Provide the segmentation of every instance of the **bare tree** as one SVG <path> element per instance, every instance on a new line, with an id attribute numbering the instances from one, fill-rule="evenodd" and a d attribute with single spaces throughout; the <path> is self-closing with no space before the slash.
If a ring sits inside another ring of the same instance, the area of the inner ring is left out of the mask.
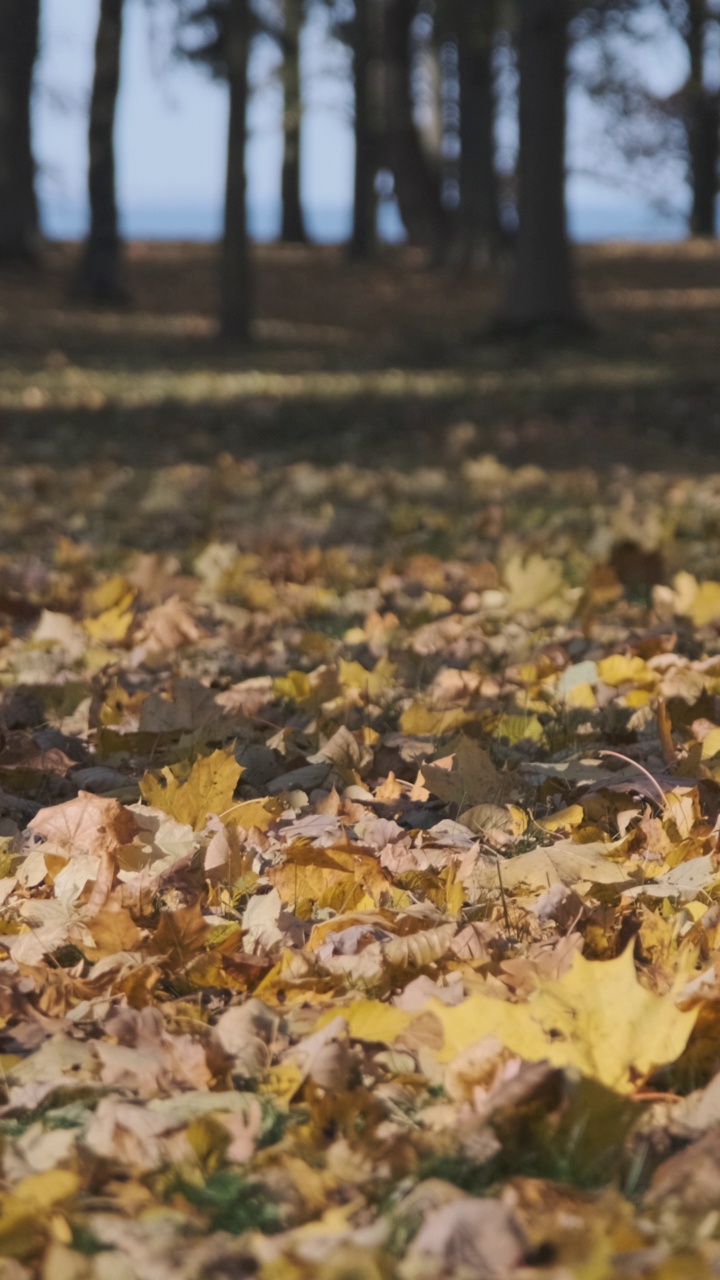
<path id="1" fill-rule="evenodd" d="M 453 18 L 457 42 L 460 100 L 459 202 L 456 241 L 452 256 L 468 264 L 485 265 L 494 261 L 498 252 L 501 238 L 498 180 L 495 159 L 495 128 L 496 110 L 493 63 L 494 43 L 498 17 L 496 0 L 453 0 Z"/>
<path id="2" fill-rule="evenodd" d="M 0 0 L 0 262 L 32 261 L 37 255 L 39 246 L 39 227 L 38 208 L 35 190 L 35 166 L 32 152 L 30 107 L 35 64 L 38 50 L 39 0 Z"/>
<path id="3" fill-rule="evenodd" d="M 711 25 L 718 23 L 717 13 L 710 12 L 707 0 L 687 0 L 687 14 L 684 26 L 690 66 L 688 79 L 685 89 L 688 147 L 688 164 L 692 198 L 690 217 L 690 230 L 694 236 L 713 237 L 716 233 L 715 207 L 718 187 L 718 161 L 720 153 L 720 95 L 717 88 L 709 88 L 706 76 L 707 48 Z"/>
<path id="4" fill-rule="evenodd" d="M 516 259 L 506 304 L 505 321 L 519 331 L 576 325 L 580 318 L 574 289 L 571 253 L 568 239 L 565 192 L 566 78 L 570 0 L 518 0 L 518 57 L 520 78 L 519 103 L 520 146 L 518 169 L 519 226 Z"/>
<path id="5" fill-rule="evenodd" d="M 396 193 L 401 215 L 411 242 L 427 246 L 437 255 L 444 245 L 447 232 L 447 220 L 441 203 L 441 174 L 433 169 L 423 148 L 414 117 L 413 72 L 413 23 L 417 14 L 417 0 L 385 0 L 384 53 L 385 113 L 385 135 L 384 144 L 387 163 L 394 176 Z"/>
<path id="6" fill-rule="evenodd" d="M 178 7 L 177 51 L 179 55 L 194 62 L 228 85 L 229 103 L 223 233 L 220 256 L 220 325 L 222 337 L 237 346 L 250 343 L 253 311 L 253 274 L 247 214 L 246 177 L 247 121 L 249 95 L 248 68 L 252 41 L 257 22 L 256 9 L 260 0 L 185 0 L 176 0 Z M 275 5 L 263 6 L 273 24 L 272 33 L 277 40 L 282 36 L 282 17 Z"/>
<path id="7" fill-rule="evenodd" d="M 222 249 L 221 304 L 221 325 L 223 337 L 237 343 L 244 344 L 250 341 L 252 308 L 252 269 L 246 207 L 246 155 L 248 91 L 248 65 L 252 32 L 252 19 L 249 0 L 228 0 L 223 34 L 224 58 L 229 88 L 229 117 L 224 224 Z"/>
<path id="8" fill-rule="evenodd" d="M 116 190 L 116 173 L 114 136 L 117 100 L 120 80 L 123 0 L 101 0 L 95 47 L 94 75 L 89 118 L 89 157 L 88 180 L 90 211 L 90 227 L 74 284 L 74 292 L 81 297 L 100 304 L 116 304 L 124 302 L 127 296 L 123 280 L 123 248 L 119 230 Z"/>
<path id="9" fill-rule="evenodd" d="M 303 0 L 284 0 L 284 28 L 282 36 L 283 55 L 284 120 L 283 125 L 284 141 L 281 184 L 282 198 L 282 240 L 286 242 L 304 243 L 307 239 L 303 215 L 301 195 L 302 100 L 300 54 L 300 46 L 303 16 Z"/>
<path id="10" fill-rule="evenodd" d="M 349 254 L 356 260 L 368 260 L 375 249 L 377 204 L 375 182 L 378 166 L 378 141 L 381 128 L 382 104 L 379 99 L 378 20 L 381 16 L 377 0 L 356 0 L 354 17 L 348 25 L 349 36 L 352 52 L 352 66 L 354 97 L 354 138 L 355 142 L 353 223 Z"/>

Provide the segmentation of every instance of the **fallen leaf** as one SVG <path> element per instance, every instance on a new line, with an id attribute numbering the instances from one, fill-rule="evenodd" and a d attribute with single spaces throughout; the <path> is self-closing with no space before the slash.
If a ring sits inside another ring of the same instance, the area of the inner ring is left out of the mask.
<path id="1" fill-rule="evenodd" d="M 432 1001 L 429 1007 L 443 1026 L 445 1041 L 439 1060 L 449 1063 L 462 1051 L 491 1033 L 516 1054 L 533 1062 L 545 1059 L 558 1066 L 575 1068 L 617 1092 L 631 1092 L 656 1069 L 674 1062 L 683 1052 L 696 1020 L 697 1011 L 681 1012 L 673 1003 L 647 990 L 638 983 L 631 945 L 617 958 L 607 961 L 588 961 L 578 953 L 570 970 L 561 980 L 541 982 L 535 997 L 523 1004 L 515 1005 L 477 994 L 453 1009 Z"/>
<path id="2" fill-rule="evenodd" d="M 477 863 L 470 873 L 471 891 L 474 897 L 482 890 L 502 889 L 513 892 L 521 887 L 531 890 L 543 890 L 557 883 L 571 886 L 583 882 L 598 884 L 622 884 L 626 879 L 620 865 L 607 857 L 612 847 L 600 842 L 581 844 L 566 839 L 552 845 L 542 846 L 510 858 L 496 857 L 494 865 Z"/>
<path id="3" fill-rule="evenodd" d="M 410 1258 L 434 1258 L 438 1267 L 456 1272 L 465 1269 L 480 1280 L 502 1280 L 522 1262 L 527 1246 L 521 1230 L 508 1209 L 496 1200 L 462 1196 L 427 1214 L 420 1230 L 413 1240 L 410 1250 Z"/>
<path id="4" fill-rule="evenodd" d="M 552 601 L 561 593 L 563 586 L 562 568 L 558 561 L 546 559 L 536 554 L 531 554 L 524 562 L 520 555 L 513 556 L 504 567 L 503 578 L 508 589 L 507 608 L 510 613 L 533 609 Z"/>
<path id="5" fill-rule="evenodd" d="M 75 853 L 80 852 L 99 854 L 113 853 L 122 845 L 129 844 L 138 832 L 139 828 L 135 816 L 116 799 L 110 799 L 81 791 L 75 799 L 40 810 L 28 825 L 31 831 L 59 847 Z"/>
<path id="6" fill-rule="evenodd" d="M 160 772 L 146 772 L 140 783 L 140 789 L 146 803 L 167 813 L 179 822 L 188 824 L 195 830 L 201 830 L 210 815 L 224 816 L 232 807 L 234 792 L 242 771 L 232 751 L 217 750 L 210 755 L 198 758 L 192 765 L 186 764 L 165 767 Z"/>
<path id="7" fill-rule="evenodd" d="M 0 1199 L 0 1252 L 6 1256 L 23 1258 L 31 1257 L 41 1243 L 49 1228 L 48 1212 L 74 1197 L 80 1185 L 80 1180 L 77 1174 L 69 1170 L 55 1169 L 28 1176 L 11 1191 Z"/>
<path id="8" fill-rule="evenodd" d="M 518 780 L 515 774 L 499 772 L 493 764 L 487 752 L 472 739 L 462 736 L 454 754 L 452 770 L 441 769 L 431 764 L 422 766 L 422 777 L 424 784 L 430 792 L 446 803 L 451 804 L 461 811 L 482 804 L 497 805 L 518 795 Z"/>

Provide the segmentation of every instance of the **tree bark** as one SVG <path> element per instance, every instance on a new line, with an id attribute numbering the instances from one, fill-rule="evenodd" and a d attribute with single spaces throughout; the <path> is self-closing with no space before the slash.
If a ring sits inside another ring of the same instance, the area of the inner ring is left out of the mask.
<path id="1" fill-rule="evenodd" d="M 307 238 L 303 215 L 301 195 L 301 144 L 302 98 L 300 66 L 300 44 L 303 10 L 303 0 L 285 0 L 284 57 L 283 77 L 284 87 L 284 144 L 281 187 L 282 195 L 282 241 L 290 243 L 305 243 Z"/>
<path id="2" fill-rule="evenodd" d="M 690 219 L 690 235 L 711 238 L 716 235 L 716 199 L 718 187 L 718 164 L 720 157 L 720 100 L 717 92 L 708 88 L 705 82 L 705 50 L 707 11 L 706 0 L 690 0 L 688 7 L 688 22 L 686 35 L 690 64 L 688 87 L 687 119 L 689 173 L 692 196 Z"/>
<path id="3" fill-rule="evenodd" d="M 495 160 L 495 98 L 493 56 L 496 16 L 494 0 L 455 0 L 455 25 L 458 43 L 460 91 L 460 202 L 457 220 L 457 239 L 453 257 L 470 266 L 484 266 L 494 262 L 498 255 L 501 239 L 498 184 Z"/>
<path id="4" fill-rule="evenodd" d="M 230 98 L 224 226 L 221 260 L 222 273 L 221 288 L 221 329 L 223 337 L 238 344 L 248 344 L 251 334 L 252 294 L 252 271 L 246 208 L 246 157 L 248 82 L 248 65 L 251 37 L 251 17 L 249 0 L 228 0 L 225 36 L 225 54 Z"/>
<path id="5" fill-rule="evenodd" d="M 95 47 L 95 62 L 89 121 L 89 159 L 88 182 L 90 210 L 90 229 L 84 248 L 75 284 L 75 293 L 85 299 L 101 304 L 118 304 L 127 300 L 123 277 L 123 249 L 118 222 L 114 136 L 117 100 L 119 90 L 122 32 L 123 0 L 101 0 Z"/>
<path id="6" fill-rule="evenodd" d="M 718 185 L 718 164 L 720 157 L 720 105 L 716 94 L 705 92 L 691 105 L 690 142 L 692 185 L 692 202 L 690 226 L 692 236 L 712 238 L 716 236 L 716 200 Z"/>
<path id="7" fill-rule="evenodd" d="M 376 216 L 377 204 L 375 180 L 378 165 L 377 150 L 377 123 L 375 119 L 374 86 L 376 67 L 373 46 L 374 8 L 372 0 L 356 0 L 355 13 L 351 26 L 355 118 L 354 123 L 355 156 L 354 161 L 354 204 L 352 233 L 349 247 L 351 259 L 366 261 L 372 257 L 376 244 Z"/>
<path id="8" fill-rule="evenodd" d="M 410 241 L 415 244 L 427 246 L 436 256 L 444 245 L 448 223 L 442 207 L 440 175 L 432 171 L 420 141 L 413 116 L 411 26 L 417 7 L 416 0 L 385 0 L 385 109 L 387 162 L 394 175 L 396 194 L 402 218 Z"/>
<path id="9" fill-rule="evenodd" d="M 38 208 L 35 190 L 35 169 L 31 141 L 31 99 L 34 71 L 38 48 L 39 18 L 39 0 L 0 0 L 0 263 L 33 261 L 38 255 L 40 238 Z"/>
<path id="10" fill-rule="evenodd" d="M 520 80 L 520 146 L 518 180 L 519 225 L 516 260 L 508 295 L 505 322 L 517 330 L 567 328 L 581 322 L 574 289 L 572 261 L 567 231 L 565 185 L 566 93 L 569 0 L 519 0 L 518 56 Z"/>

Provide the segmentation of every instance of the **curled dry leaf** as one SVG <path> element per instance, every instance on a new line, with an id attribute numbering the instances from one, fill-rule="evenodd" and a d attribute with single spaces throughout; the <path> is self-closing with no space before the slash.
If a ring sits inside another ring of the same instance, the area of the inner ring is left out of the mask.
<path id="1" fill-rule="evenodd" d="M 263 1075 L 272 1063 L 287 1047 L 287 1032 L 284 1021 L 280 1016 L 258 999 L 250 999 L 244 1005 L 230 1007 L 220 1016 L 213 1030 L 214 1038 L 225 1053 L 233 1059 L 234 1071 L 243 1078 L 254 1079 Z"/>
<path id="2" fill-rule="evenodd" d="M 163 1094 L 170 1096 L 178 1089 L 187 1088 L 203 1089 L 209 1085 L 212 1079 L 202 1045 L 187 1035 L 171 1035 L 166 1032 L 160 1012 L 152 1007 L 138 1010 L 126 1006 L 115 1011 L 105 1020 L 104 1029 L 111 1041 L 99 1040 L 94 1047 L 101 1064 L 101 1078 L 105 1084 L 133 1092 L 145 1098 Z"/>

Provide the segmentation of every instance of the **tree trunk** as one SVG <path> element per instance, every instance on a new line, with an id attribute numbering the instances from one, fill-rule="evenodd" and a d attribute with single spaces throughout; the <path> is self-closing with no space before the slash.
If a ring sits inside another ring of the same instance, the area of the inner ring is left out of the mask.
<path id="1" fill-rule="evenodd" d="M 290 243 L 304 243 L 307 239 L 303 216 L 301 197 L 301 142 L 302 98 L 300 68 L 300 41 L 302 25 L 303 0 L 285 0 L 284 59 L 283 75 L 284 89 L 284 146 L 282 170 L 282 241 Z"/>
<path id="2" fill-rule="evenodd" d="M 39 0 L 0 0 L 0 263 L 31 261 L 37 257 L 40 239 L 38 209 L 34 183 L 35 169 L 31 144 L 31 97 L 35 63 L 38 50 Z"/>
<path id="3" fill-rule="evenodd" d="M 350 256 L 359 262 L 371 259 L 376 243 L 376 201 L 375 182 L 377 167 L 377 149 L 376 122 L 374 118 L 374 85 L 376 65 L 373 55 L 373 0 L 356 0 L 355 13 L 351 26 L 355 117 L 354 124 L 355 153 L 354 166 L 354 201 L 353 224 L 350 246 Z"/>
<path id="4" fill-rule="evenodd" d="M 705 92 L 691 105 L 690 143 L 692 182 L 692 203 L 690 225 L 691 235 L 710 238 L 716 236 L 716 200 L 718 184 L 718 164 L 720 157 L 720 104 L 715 93 Z"/>
<path id="5" fill-rule="evenodd" d="M 455 0 L 455 23 L 458 41 L 460 92 L 460 200 L 456 246 L 453 257 L 466 264 L 484 266 L 495 261 L 500 247 L 501 235 L 498 182 L 495 161 L 495 99 L 493 57 L 496 16 L 494 0 Z"/>
<path id="6" fill-rule="evenodd" d="M 222 251 L 221 328 L 223 337 L 239 344 L 249 343 L 251 334 L 252 280 L 250 249 L 247 225 L 245 156 L 246 150 L 248 87 L 248 67 L 251 33 L 251 18 L 249 0 L 228 0 L 225 39 L 225 58 L 227 69 L 230 99 L 224 227 Z"/>
<path id="7" fill-rule="evenodd" d="M 123 0 L 101 0 L 95 48 L 95 63 L 89 122 L 89 177 L 90 229 L 83 252 L 75 284 L 75 295 L 99 304 L 118 304 L 127 300 L 123 279 L 123 248 L 118 225 L 114 137 L 116 109 L 119 86 L 122 33 Z"/>
<path id="8" fill-rule="evenodd" d="M 432 171 L 420 141 L 413 116 L 411 26 L 417 7 L 416 0 L 385 0 L 385 109 L 387 162 L 394 175 L 396 194 L 402 219 L 410 242 L 428 247 L 434 254 L 438 254 L 444 242 L 447 224 L 442 206 L 440 175 Z"/>
<path id="9" fill-rule="evenodd" d="M 691 235 L 711 238 L 716 235 L 715 205 L 718 186 L 718 163 L 720 156 L 720 102 L 717 91 L 710 90 L 705 84 L 706 33 L 707 11 L 706 0 L 692 0 L 688 7 L 688 23 L 686 36 L 690 61 L 690 72 L 687 88 L 688 97 L 687 118 L 689 174 L 692 196 L 690 223 Z"/>
<path id="10" fill-rule="evenodd" d="M 569 0 L 519 0 L 518 56 L 520 80 L 520 145 L 518 183 L 519 226 L 516 261 L 508 295 L 505 319 L 512 329 L 525 330 L 572 326 L 581 321 L 573 285 L 572 257 L 568 240 L 565 191 L 566 82 Z"/>

